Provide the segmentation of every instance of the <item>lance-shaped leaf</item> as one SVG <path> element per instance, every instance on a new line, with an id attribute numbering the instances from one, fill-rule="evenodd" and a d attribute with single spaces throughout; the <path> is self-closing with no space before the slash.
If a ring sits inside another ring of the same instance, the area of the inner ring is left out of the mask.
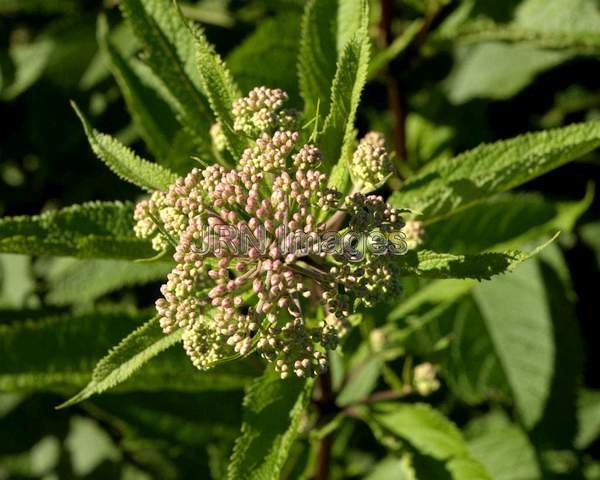
<path id="1" fill-rule="evenodd" d="M 0 252 L 36 255 L 62 256 L 133 259 L 152 257 L 155 253 L 148 241 L 136 238 L 133 231 L 133 204 L 117 202 L 91 202 L 33 216 L 8 217 L 0 219 Z"/>
<path id="2" fill-rule="evenodd" d="M 240 158 L 247 144 L 242 136 L 233 130 L 234 117 L 231 110 L 233 102 L 240 97 L 240 92 L 224 62 L 208 41 L 200 28 L 191 26 L 196 42 L 198 67 L 203 88 L 208 97 L 211 108 L 222 128 L 228 149 L 235 159 Z"/>
<path id="3" fill-rule="evenodd" d="M 518 247 L 529 241 L 534 241 L 549 233 L 553 234 L 557 231 L 568 232 L 572 231 L 577 221 L 589 207 L 594 197 L 594 189 L 590 186 L 582 200 L 573 202 L 552 202 L 535 193 L 504 193 L 483 201 L 427 228 L 427 247 L 433 250 L 443 249 L 455 253 L 476 253 L 489 249 L 499 250 L 503 247 L 510 248 Z"/>
<path id="4" fill-rule="evenodd" d="M 549 394 L 554 366 L 554 348 L 552 319 L 539 266 L 535 261 L 525 263 L 511 275 L 500 277 L 489 283 L 478 285 L 473 289 L 473 294 L 500 365 L 509 385 L 516 404 L 527 427 L 532 427 L 541 416 Z"/>
<path id="5" fill-rule="evenodd" d="M 73 315 L 43 310 L 0 310 L 0 390 L 18 392 L 50 391 L 70 395 L 85 387 L 89 383 L 96 365 L 103 359 L 108 351 L 138 327 L 143 327 L 152 313 L 112 310 Z M 205 372 L 198 372 L 181 348 L 172 348 L 161 353 L 146 363 L 124 382 L 117 385 L 111 392 L 150 391 L 171 391 L 194 392 L 209 390 L 224 390 L 240 389 L 256 376 L 256 370 L 245 361 L 232 362 Z M 130 362 L 128 368 L 136 367 Z M 11 323 L 3 324 L 6 319 Z M 121 369 L 119 375 L 124 375 Z"/>
<path id="6" fill-rule="evenodd" d="M 324 168 L 328 170 L 335 166 L 332 175 L 331 185 L 343 191 L 347 190 L 349 179 L 348 170 L 348 164 L 355 142 L 354 123 L 362 91 L 366 81 L 370 55 L 370 43 L 367 30 L 368 10 L 365 2 L 364 6 L 363 21 L 361 27 L 348 43 L 338 64 L 332 87 L 331 102 L 331 110 L 325 121 L 323 129 L 319 136 L 318 143 L 323 153 L 324 159 Z"/>
<path id="7" fill-rule="evenodd" d="M 302 25 L 302 28 L 298 67 L 300 86 L 305 106 L 305 118 L 312 119 L 319 111 L 319 115 L 322 119 L 329 113 L 330 105 L 330 98 L 329 94 L 335 73 L 335 66 L 337 58 L 336 39 L 337 0 L 312 0 L 306 4 Z"/>
<path id="8" fill-rule="evenodd" d="M 160 165 L 147 161 L 139 157 L 130 149 L 112 137 L 94 130 L 79 108 L 73 103 L 73 107 L 82 122 L 86 135 L 94 153 L 117 175 L 121 178 L 132 183 L 149 192 L 156 190 L 166 190 L 170 184 L 175 181 L 176 175 Z"/>
<path id="9" fill-rule="evenodd" d="M 167 261 L 145 262 L 134 262 L 123 260 L 102 259 L 82 260 L 65 259 L 69 264 L 53 272 L 48 280 L 50 288 L 46 300 L 49 304 L 58 305 L 79 304 L 93 301 L 108 293 L 127 287 L 144 284 L 165 278 L 174 265 Z"/>
<path id="10" fill-rule="evenodd" d="M 79 316 L 56 315 L 40 319 L 20 321 L 10 325 L 0 325 L 0 389 L 8 391 L 25 391 L 39 389 L 60 389 L 77 387 L 87 381 L 95 364 L 105 353 L 107 348 L 148 319 L 148 313 L 135 313 L 119 311 L 87 313 Z"/>
<path id="11" fill-rule="evenodd" d="M 203 153 L 207 154 L 211 149 L 209 130 L 213 120 L 207 101 L 202 95 L 199 78 L 193 65 L 193 37 L 178 13 L 174 3 L 169 0 L 125 0 L 120 3 L 122 11 L 145 49 L 145 61 L 171 94 L 173 105 L 180 117 L 180 122 L 193 133 Z"/>
<path id="12" fill-rule="evenodd" d="M 152 358 L 181 340 L 182 330 L 177 330 L 169 334 L 164 334 L 160 326 L 158 317 L 155 317 L 137 329 L 125 338 L 106 356 L 95 366 L 90 383 L 79 393 L 60 406 L 66 407 L 82 401 L 97 393 L 101 393 L 123 382 L 135 373 L 138 369 Z"/>
<path id="13" fill-rule="evenodd" d="M 427 456 L 443 462 L 446 470 L 454 480 L 491 480 L 491 477 L 483 465 L 472 456 L 458 428 L 449 420 L 426 404 L 419 404 L 381 403 L 374 407 L 372 413 L 372 420 L 392 434 L 406 441 L 420 453 Z"/>
<path id="14" fill-rule="evenodd" d="M 173 139 L 181 128 L 169 106 L 158 94 L 157 90 L 139 72 L 142 67 L 136 58 L 127 58 L 109 36 L 106 16 L 100 16 L 98 22 L 98 38 L 101 49 L 119 86 L 135 124 L 145 142 L 158 161 L 162 161 L 168 158 L 173 147 Z"/>
<path id="15" fill-rule="evenodd" d="M 227 478 L 231 480 L 258 479 L 280 479 L 280 472 L 298 432 L 300 418 L 311 396 L 313 379 L 293 379 L 282 380 L 271 370 L 267 370 L 261 378 L 256 380 L 249 388 L 244 401 L 244 419 L 241 429 L 241 435 L 237 439 L 228 472 Z"/>
<path id="16" fill-rule="evenodd" d="M 474 204 L 496 193 L 509 190 L 577 158 L 597 148 L 600 144 L 600 122 L 594 121 L 556 129 L 522 135 L 512 139 L 480 146 L 451 159 L 444 159 L 430 163 L 418 174 L 408 179 L 401 189 L 390 197 L 391 204 L 397 207 L 407 208 L 422 213 L 426 222 L 434 222 Z"/>
<path id="17" fill-rule="evenodd" d="M 517 250 L 502 252 L 487 252 L 478 254 L 462 255 L 435 252 L 427 250 L 411 251 L 399 259 L 398 264 L 402 272 L 422 277 L 444 279 L 452 278 L 461 279 L 489 279 L 493 276 L 514 270 L 518 265 L 539 252 L 559 235 L 557 233 L 552 239 L 530 252 L 524 252 Z"/>

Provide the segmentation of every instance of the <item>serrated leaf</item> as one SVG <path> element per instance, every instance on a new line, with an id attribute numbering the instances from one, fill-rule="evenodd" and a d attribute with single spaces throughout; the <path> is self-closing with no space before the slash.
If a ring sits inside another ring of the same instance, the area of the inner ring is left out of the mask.
<path id="1" fill-rule="evenodd" d="M 26 321 L 20 321 L 11 325 L 0 325 L 0 355 L 2 359 L 0 366 L 0 389 L 8 391 L 22 391 L 49 388 L 60 389 L 79 385 L 87 380 L 95 364 L 104 354 L 108 346 L 116 342 L 130 331 L 143 323 L 148 317 L 148 313 L 106 312 L 86 314 L 74 317 L 65 315 Z"/>
<path id="2" fill-rule="evenodd" d="M 427 278 L 449 278 L 464 279 L 468 278 L 479 279 L 490 279 L 492 276 L 511 271 L 521 263 L 537 253 L 556 238 L 558 234 L 553 239 L 529 253 L 516 250 L 504 252 L 488 252 L 477 254 L 464 255 L 434 252 L 428 250 L 410 251 L 402 257 L 398 264 L 401 272 Z"/>
<path id="3" fill-rule="evenodd" d="M 460 480 L 491 480 L 491 477 L 483 465 L 478 462 L 470 453 L 466 444 L 458 428 L 439 412 L 424 404 L 381 403 L 374 406 L 372 411 L 373 419 L 391 433 L 407 441 L 419 452 L 444 462 L 453 479 Z"/>
<path id="4" fill-rule="evenodd" d="M 60 408 L 71 406 L 84 400 L 95 394 L 101 393 L 122 383 L 131 376 L 144 364 L 152 358 L 181 340 L 182 330 L 177 330 L 169 334 L 165 334 L 160 326 L 158 317 L 155 317 L 137 329 L 125 338 L 102 359 L 95 367 L 90 383 L 78 394 L 62 404 Z"/>
<path id="5" fill-rule="evenodd" d="M 348 163 L 355 142 L 354 123 L 362 91 L 366 81 L 370 55 L 370 43 L 368 35 L 368 4 L 362 1 L 362 13 L 360 27 L 347 44 L 337 65 L 336 71 L 331 90 L 331 109 L 325 120 L 323 128 L 319 135 L 317 142 L 323 153 L 325 171 L 329 171 L 333 166 L 337 165 L 332 177 L 336 180 L 332 186 L 344 191 L 348 189 Z"/>
<path id="6" fill-rule="evenodd" d="M 180 117 L 180 123 L 192 132 L 203 154 L 210 155 L 211 145 L 209 130 L 213 121 L 207 101 L 202 94 L 200 81 L 195 65 L 193 49 L 194 41 L 190 31 L 179 15 L 174 3 L 169 0 L 125 0 L 120 3 L 123 14 L 131 25 L 137 37 L 144 46 L 146 55 L 145 61 L 171 94 L 174 107 Z"/>
<path id="7" fill-rule="evenodd" d="M 425 221 L 431 223 L 449 216 L 494 194 L 514 188 L 526 182 L 596 149 L 600 144 L 600 122 L 593 121 L 545 131 L 527 134 L 491 144 L 485 144 L 451 159 L 444 159 L 430 163 L 416 175 L 408 179 L 401 189 L 390 197 L 390 203 L 396 207 L 407 208 L 421 213 Z"/>
<path id="8" fill-rule="evenodd" d="M 98 34 L 100 47 L 111 68 L 113 74 L 118 84 L 132 118 L 144 141 L 159 162 L 168 159 L 172 150 L 173 139 L 181 128 L 169 106 L 157 93 L 156 89 L 143 77 L 135 67 L 138 60 L 125 57 L 109 36 L 106 18 L 101 16 L 98 21 Z"/>
<path id="9" fill-rule="evenodd" d="M 213 46 L 209 43 L 201 29 L 192 27 L 197 49 L 197 62 L 203 89 L 206 93 L 212 110 L 222 127 L 222 131 L 226 140 L 227 147 L 234 159 L 239 159 L 247 145 L 242 136 L 233 131 L 234 120 L 232 110 L 233 102 L 241 96 L 240 92 L 224 62 L 215 51 Z"/>
<path id="10" fill-rule="evenodd" d="M 170 262 L 160 262 L 141 263 L 111 259 L 107 260 L 87 260 L 75 261 L 65 268 L 53 274 L 49 280 L 50 287 L 46 300 L 50 305 L 58 305 L 79 304 L 93 301 L 106 294 L 125 287 L 140 285 L 165 278 L 174 265 Z"/>
<path id="11" fill-rule="evenodd" d="M 567 232 L 572 231 L 577 221 L 589 207 L 594 197 L 593 189 L 590 188 L 582 200 L 573 202 L 552 202 L 535 193 L 505 193 L 487 199 L 448 218 L 430 225 L 427 229 L 426 247 L 435 250 L 443 249 L 455 253 L 469 254 L 491 249 L 497 250 L 518 247 L 529 241 L 534 241 L 549 233 L 553 235 L 556 231 Z"/>
<path id="12" fill-rule="evenodd" d="M 32 255 L 64 256 L 131 259 L 146 258 L 155 254 L 149 242 L 136 238 L 133 231 L 133 204 L 117 202 L 91 202 L 33 216 L 9 217 L 0 218 L 0 252 L 11 253 L 20 253 Z"/>
<path id="13" fill-rule="evenodd" d="M 313 379 L 299 379 L 295 378 L 283 380 L 271 370 L 266 370 L 263 376 L 255 381 L 250 387 L 244 400 L 244 419 L 241 429 L 241 435 L 237 439 L 226 478 L 231 480 L 258 479 L 265 480 L 270 479 L 275 480 L 279 478 L 281 469 L 297 434 L 301 416 L 311 396 L 313 384 Z"/>
<path id="14" fill-rule="evenodd" d="M 117 140 L 108 135 L 99 132 L 93 129 L 79 108 L 73 103 L 73 107 L 82 122 L 86 135 L 94 153 L 119 177 L 136 185 L 149 192 L 156 190 L 166 190 L 170 184 L 176 180 L 176 175 L 160 165 L 146 161 L 138 156 L 131 150 Z"/>
<path id="15" fill-rule="evenodd" d="M 300 87 L 305 107 L 305 119 L 311 119 L 316 115 L 318 106 L 319 117 L 324 118 L 330 111 L 330 98 L 329 94 L 335 73 L 335 66 L 337 59 L 337 45 L 336 30 L 337 0 L 312 0 L 306 4 L 302 24 L 302 28 L 298 67 Z"/>
<path id="16" fill-rule="evenodd" d="M 74 315 L 56 312 L 30 311 L 0 311 L 0 319 L 6 318 L 15 321 L 6 325 L 0 324 L 0 351 L 3 361 L 0 365 L 0 389 L 5 391 L 26 392 L 47 391 L 70 395 L 86 386 L 90 380 L 95 366 L 106 354 L 108 350 L 150 318 L 150 313 L 113 310 Z M 246 383 L 256 376 L 256 370 L 248 363 L 241 360 L 217 367 L 207 372 L 198 372 L 181 348 L 173 348 L 161 353 L 145 364 L 133 375 L 109 392 L 120 393 L 134 391 L 156 392 L 161 391 L 199 392 L 208 390 L 223 391 L 243 388 Z"/>
<path id="17" fill-rule="evenodd" d="M 228 55 L 226 63 L 240 86 L 242 92 L 246 92 L 259 85 L 281 88 L 288 93 L 291 105 L 301 105 L 300 96 L 298 88 L 297 60 L 300 40 L 300 17 L 294 13 L 285 13 L 272 18 L 268 18 L 259 23 L 255 31 L 247 37 Z M 264 65 L 277 65 L 277 68 L 264 68 Z"/>
<path id="18" fill-rule="evenodd" d="M 531 427 L 540 419 L 548 397 L 554 368 L 554 358 L 555 352 L 552 321 L 539 266 L 535 261 L 525 263 L 511 275 L 500 277 L 489 283 L 477 285 L 473 291 L 473 296 L 481 313 L 486 328 L 513 395 L 517 407 L 526 426 Z"/>

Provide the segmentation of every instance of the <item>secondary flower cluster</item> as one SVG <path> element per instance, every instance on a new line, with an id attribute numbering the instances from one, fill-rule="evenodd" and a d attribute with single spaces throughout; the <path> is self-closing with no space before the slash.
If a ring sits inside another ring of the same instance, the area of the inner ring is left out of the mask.
<path id="1" fill-rule="evenodd" d="M 327 368 L 327 351 L 335 349 L 349 326 L 348 317 L 357 298 L 370 305 L 400 291 L 394 259 L 389 258 L 397 253 L 388 237 L 405 226 L 400 212 L 390 206 L 380 196 L 355 193 L 346 196 L 328 186 L 328 177 L 318 170 L 322 153 L 312 144 L 300 145 L 296 112 L 282 109 L 288 96 L 281 90 L 260 87 L 233 103 L 234 130 L 253 139 L 233 170 L 217 165 L 193 170 L 170 186 L 166 192 L 156 192 L 136 206 L 136 235 L 151 239 L 155 250 L 173 249 L 176 265 L 161 288 L 162 297 L 156 303 L 162 329 L 167 333 L 179 328 L 184 328 L 184 348 L 196 367 L 206 369 L 221 361 L 256 351 L 275 366 L 280 375 L 315 376 Z M 324 234 L 332 225 L 360 236 L 377 230 L 383 239 L 383 248 L 377 255 L 367 254 L 357 260 L 343 248 L 334 255 L 322 250 Z M 355 153 L 355 163 L 364 163 L 365 171 L 382 167 L 387 156 L 380 136 L 371 133 Z"/>

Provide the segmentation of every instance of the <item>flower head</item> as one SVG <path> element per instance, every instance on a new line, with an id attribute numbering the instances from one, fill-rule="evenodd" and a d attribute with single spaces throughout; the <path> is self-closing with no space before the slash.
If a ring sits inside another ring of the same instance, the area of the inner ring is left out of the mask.
<path id="1" fill-rule="evenodd" d="M 299 133 L 284 126 L 282 106 L 287 97 L 284 92 L 260 87 L 234 103 L 235 129 L 257 135 L 239 159 L 238 166 L 231 170 L 217 164 L 190 171 L 186 177 L 177 179 L 165 192 L 157 192 L 137 205 L 135 213 L 137 235 L 151 239 L 156 250 L 172 249 L 176 266 L 161 289 L 162 297 L 156 303 L 162 329 L 167 333 L 182 327 L 184 348 L 197 368 L 206 369 L 218 362 L 255 351 L 274 365 L 280 375 L 315 376 L 327 367 L 327 351 L 335 349 L 349 328 L 348 316 L 358 296 L 368 306 L 400 291 L 398 276 L 390 256 L 394 253 L 388 235 L 405 226 L 399 212 L 386 203 L 382 197 L 357 193 L 346 197 L 328 186 L 328 177 L 317 169 L 322 159 L 319 149 L 312 144 L 299 145 Z M 378 231 L 384 248 L 379 254 L 356 255 L 354 247 L 341 241 L 332 248 L 326 237 L 329 218 L 340 213 L 349 217 L 344 230 L 362 241 L 370 231 Z M 324 312 L 320 315 L 306 314 L 319 304 Z"/>

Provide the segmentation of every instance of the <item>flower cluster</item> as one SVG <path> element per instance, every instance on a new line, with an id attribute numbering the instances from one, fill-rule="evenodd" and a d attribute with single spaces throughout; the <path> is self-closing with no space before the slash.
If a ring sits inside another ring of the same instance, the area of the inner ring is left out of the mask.
<path id="1" fill-rule="evenodd" d="M 164 192 L 156 192 L 138 204 L 135 211 L 136 235 L 151 239 L 156 251 L 172 249 L 176 265 L 161 288 L 162 297 L 156 303 L 162 329 L 167 333 L 182 327 L 184 348 L 196 367 L 206 369 L 221 361 L 255 351 L 274 365 L 283 379 L 292 373 L 300 377 L 317 375 L 327 368 L 327 351 L 335 349 L 349 327 L 348 317 L 358 297 L 368 306 L 400 291 L 395 262 L 389 258 L 396 254 L 389 236 L 405 226 L 399 211 L 387 204 L 382 197 L 357 193 L 348 196 L 328 187 L 328 177 L 318 170 L 322 155 L 316 145 L 299 145 L 300 134 L 294 130 L 295 113 L 282 109 L 287 96 L 284 92 L 260 87 L 233 103 L 234 129 L 255 138 L 243 153 L 235 170 L 214 164 L 202 169 L 196 168 L 175 182 Z M 350 232 L 360 239 L 373 229 L 380 233 L 380 251 L 354 259 L 350 246 L 342 244 L 340 251 L 334 255 L 323 249 L 324 236 L 336 215 L 346 219 L 335 228 Z M 322 305 L 322 314 L 306 315 L 306 311 L 318 305 Z M 387 155 L 376 149 L 380 157 Z M 212 133 L 218 138 L 216 126 Z"/>
<path id="2" fill-rule="evenodd" d="M 385 138 L 383 134 L 378 132 L 370 132 L 362 138 L 352 158 L 351 167 L 352 176 L 355 182 L 361 191 L 371 191 L 376 189 L 384 182 L 391 172 L 392 168 L 386 146 Z"/>
<path id="3" fill-rule="evenodd" d="M 295 128 L 297 121 L 297 112 L 293 110 L 282 110 L 288 98 L 287 93 L 279 89 L 271 89 L 264 87 L 257 87 L 250 91 L 247 97 L 240 98 L 233 103 L 232 110 L 234 121 L 233 129 L 237 132 L 241 132 L 251 138 L 255 138 L 262 133 L 280 129 L 285 130 Z"/>
<path id="4" fill-rule="evenodd" d="M 438 390 L 440 386 L 440 382 L 437 378 L 437 369 L 430 362 L 425 362 L 414 367 L 413 378 L 413 384 L 416 391 L 423 396 L 428 396 Z"/>

